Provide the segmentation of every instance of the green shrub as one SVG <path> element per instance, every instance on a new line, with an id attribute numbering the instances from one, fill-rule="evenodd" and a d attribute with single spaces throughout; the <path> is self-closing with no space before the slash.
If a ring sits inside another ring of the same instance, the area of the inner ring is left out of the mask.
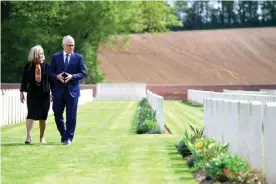
<path id="1" fill-rule="evenodd" d="M 177 148 L 178 153 L 179 153 L 184 157 L 188 156 L 192 154 L 190 150 L 188 148 L 183 139 L 178 143 Z"/>
<path id="2" fill-rule="evenodd" d="M 194 167 L 195 162 L 194 164 L 194 158 L 192 157 L 190 157 L 187 162 L 187 163 L 190 168 Z"/>
<path id="3" fill-rule="evenodd" d="M 140 123 L 145 121 L 147 119 L 154 120 L 152 121 L 157 121 L 156 118 L 156 112 L 152 110 L 149 106 L 144 106 L 146 107 L 141 107 L 139 115 L 139 119 Z"/>
<path id="4" fill-rule="evenodd" d="M 248 163 L 243 160 L 240 156 L 235 155 L 231 155 L 228 153 L 221 153 L 216 157 L 211 160 L 209 164 L 208 162 L 205 169 L 208 175 L 217 180 L 220 182 L 230 181 L 236 176 L 240 173 L 238 172 L 243 172 L 247 170 L 249 167 Z"/>
<path id="5" fill-rule="evenodd" d="M 139 126 L 138 124 L 137 131 L 136 130 L 137 134 L 140 134 L 147 133 L 153 130 L 157 130 L 159 128 L 157 123 L 151 119 L 145 119 Z"/>
<path id="6" fill-rule="evenodd" d="M 194 143 L 190 144 L 190 151 L 191 151 L 194 164 L 193 169 L 195 171 L 197 171 L 205 168 L 205 164 L 211 161 L 211 159 L 215 158 L 218 154 L 222 153 L 226 153 L 228 149 L 228 144 L 224 145 L 219 145 L 212 139 L 204 138 L 200 138 L 202 139 L 196 139 Z"/>
<path id="7" fill-rule="evenodd" d="M 191 128 L 192 132 L 190 135 L 187 130 L 184 131 L 184 135 L 183 140 L 185 144 L 190 151 L 192 151 L 193 147 L 194 142 L 195 144 L 196 139 L 198 139 L 202 138 L 203 134 L 203 129 L 193 127 L 193 126 L 189 124 L 190 128 Z"/>
<path id="8" fill-rule="evenodd" d="M 204 129 L 197 128 L 193 127 L 190 123 L 189 125 L 190 127 L 193 132 L 191 139 L 191 142 L 194 142 L 196 139 L 201 138 L 203 137 L 203 133 Z"/>
<path id="9" fill-rule="evenodd" d="M 139 117 L 138 116 L 139 120 L 138 125 L 136 131 L 137 134 L 149 133 L 150 134 L 160 134 L 159 125 L 158 127 L 156 116 L 156 111 L 153 110 L 150 105 L 147 98 L 143 98 L 139 103 L 140 108 Z"/>
<path id="10" fill-rule="evenodd" d="M 139 101 L 139 105 L 142 107 L 146 106 L 148 103 L 149 105 L 149 103 L 147 98 L 143 98 L 143 99 Z"/>

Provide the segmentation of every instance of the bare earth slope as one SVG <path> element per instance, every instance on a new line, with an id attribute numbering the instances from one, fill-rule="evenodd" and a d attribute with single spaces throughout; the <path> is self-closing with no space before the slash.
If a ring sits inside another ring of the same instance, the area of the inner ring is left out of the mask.
<path id="1" fill-rule="evenodd" d="M 252 29 L 238 29 L 218 30 L 196 31 L 180 32 L 162 33 L 155 37 L 147 34 L 131 35 L 131 43 L 129 49 L 118 51 L 113 51 L 110 49 L 99 49 L 99 57 L 101 70 L 105 75 L 107 81 L 114 82 L 142 82 L 150 84 L 268 84 L 275 83 L 276 79 L 276 28 L 256 28 Z"/>

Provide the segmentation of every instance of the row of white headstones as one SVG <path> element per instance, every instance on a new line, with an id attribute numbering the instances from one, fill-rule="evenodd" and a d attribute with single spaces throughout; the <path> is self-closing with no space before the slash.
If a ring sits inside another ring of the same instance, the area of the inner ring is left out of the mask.
<path id="1" fill-rule="evenodd" d="M 203 104 L 204 108 L 204 135 L 215 140 L 221 144 L 229 143 L 229 152 L 241 156 L 249 163 L 252 168 L 264 171 L 265 178 L 268 184 L 272 184 L 276 183 L 276 172 L 275 168 L 276 162 L 276 147 L 273 145 L 276 138 L 276 90 L 245 91 L 225 90 L 221 92 L 205 91 L 189 89 L 188 92 L 188 100 Z"/>

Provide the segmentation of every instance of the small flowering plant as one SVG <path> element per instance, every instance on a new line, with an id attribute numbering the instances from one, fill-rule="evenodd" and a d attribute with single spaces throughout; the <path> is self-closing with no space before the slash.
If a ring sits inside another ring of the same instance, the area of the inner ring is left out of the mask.
<path id="1" fill-rule="evenodd" d="M 200 169 L 204 169 L 205 168 L 205 164 L 211 161 L 211 159 L 215 158 L 216 157 L 221 153 L 226 153 L 228 149 L 228 144 L 226 145 L 218 145 L 213 139 L 205 138 L 200 138 L 202 139 L 197 139 L 194 144 L 194 148 L 192 152 L 192 156 L 194 161 L 194 170 L 196 171 Z"/>
<path id="2" fill-rule="evenodd" d="M 194 148 L 194 145 L 193 145 L 197 139 L 201 139 L 203 136 L 203 129 L 196 128 L 191 125 L 189 125 L 192 131 L 191 135 L 187 130 L 185 130 L 184 135 L 184 136 L 183 140 L 188 149 L 192 152 Z"/>
<path id="3" fill-rule="evenodd" d="M 263 172 L 261 171 L 256 170 L 249 168 L 247 170 L 243 172 L 241 170 L 237 175 L 233 175 L 230 179 L 236 183 L 240 183 L 257 184 L 262 184 L 266 183 L 264 181 Z"/>
<path id="4" fill-rule="evenodd" d="M 234 176 L 238 176 L 239 173 L 243 173 L 248 170 L 249 166 L 247 162 L 243 160 L 240 156 L 235 155 L 231 155 L 228 153 L 222 153 L 217 156 L 218 157 L 212 158 L 210 162 L 206 164 L 205 170 L 207 173 L 207 175 L 219 181 L 219 182 L 232 181 L 237 179 L 234 179 Z"/>

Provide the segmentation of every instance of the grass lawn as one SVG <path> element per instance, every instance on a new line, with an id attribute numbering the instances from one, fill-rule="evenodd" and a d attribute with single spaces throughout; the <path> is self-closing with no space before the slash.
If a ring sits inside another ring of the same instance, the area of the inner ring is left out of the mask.
<path id="1" fill-rule="evenodd" d="M 201 107 L 194 107 L 181 102 L 182 101 L 165 101 L 165 122 L 166 126 L 170 129 L 171 133 L 177 136 L 181 136 L 181 138 L 184 134 L 184 131 L 187 127 L 190 131 L 189 123 L 190 124 L 195 127 L 198 127 L 203 128 L 204 123 L 203 114 L 203 108 Z"/>
<path id="2" fill-rule="evenodd" d="M 188 106 L 176 101 L 165 101 L 165 120 L 173 134 L 168 135 L 138 135 L 134 132 L 136 127 L 138 111 L 136 110 L 137 102 L 133 101 L 123 101 L 119 102 L 105 101 L 94 101 L 92 103 L 80 106 L 78 113 L 77 127 L 73 144 L 69 146 L 65 146 L 60 143 L 60 138 L 54 122 L 53 116 L 49 116 L 46 132 L 46 138 L 47 144 L 43 145 L 39 145 L 39 135 L 38 122 L 35 123 L 32 137 L 33 141 L 33 145 L 24 145 L 26 130 L 25 123 L 21 123 L 8 127 L 1 128 L 1 179 L 3 184 L 28 183 L 38 184 L 45 183 L 71 184 L 82 183 L 104 184 L 108 183 L 121 184 L 154 184 L 171 183 L 176 184 L 181 183 L 190 184 L 197 183 L 193 178 L 191 172 L 180 155 L 176 151 L 175 145 L 183 135 L 184 129 L 190 121 L 199 126 L 202 122 L 202 112 L 197 108 Z"/>

